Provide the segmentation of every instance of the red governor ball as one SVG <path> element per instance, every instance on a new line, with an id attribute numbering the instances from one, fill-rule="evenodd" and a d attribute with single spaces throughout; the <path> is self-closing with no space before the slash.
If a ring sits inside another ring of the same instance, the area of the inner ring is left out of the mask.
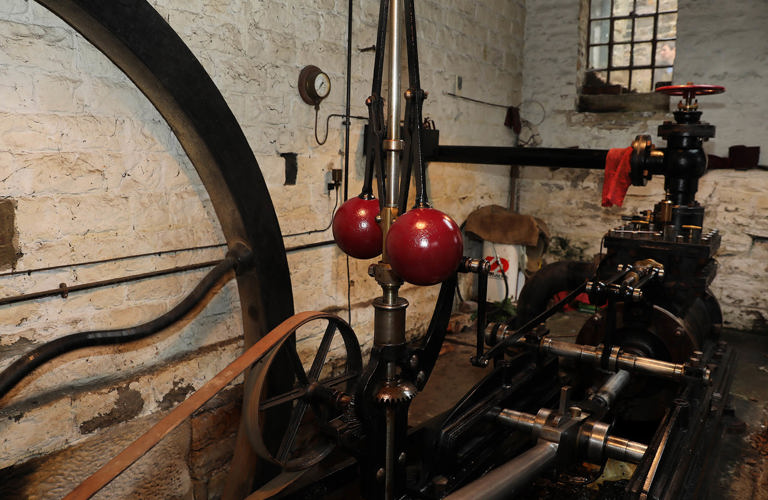
<path id="1" fill-rule="evenodd" d="M 376 222 L 376 218 L 379 213 L 379 202 L 374 198 L 368 200 L 358 196 L 345 201 L 337 211 L 333 219 L 332 228 L 334 238 L 338 246 L 349 256 L 360 259 L 369 259 L 378 256 L 382 250 L 382 236 L 381 229 Z"/>
<path id="2" fill-rule="evenodd" d="M 438 210 L 430 208 L 417 208 L 409 211 L 395 220 L 388 233 L 386 243 L 387 255 L 392 269 L 405 281 L 418 285 L 432 285 L 443 281 L 451 276 L 457 269 L 463 252 L 463 244 L 460 229 L 450 217 Z"/>

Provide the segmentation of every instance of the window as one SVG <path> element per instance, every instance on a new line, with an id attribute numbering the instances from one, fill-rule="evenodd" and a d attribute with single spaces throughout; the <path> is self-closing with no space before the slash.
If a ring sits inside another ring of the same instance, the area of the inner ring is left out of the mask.
<path id="1" fill-rule="evenodd" d="M 587 69 L 582 94 L 605 94 L 648 93 L 658 86 L 671 84 L 675 54 L 677 14 L 677 0 L 590 0 L 587 54 Z"/>

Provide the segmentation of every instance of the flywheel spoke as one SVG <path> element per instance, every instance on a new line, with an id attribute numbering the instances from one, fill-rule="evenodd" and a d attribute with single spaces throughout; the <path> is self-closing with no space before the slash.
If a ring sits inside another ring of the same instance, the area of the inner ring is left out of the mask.
<path id="1" fill-rule="evenodd" d="M 308 379 L 302 363 L 295 348 L 289 347 L 287 350 L 294 373 L 296 375 L 299 385 L 305 387 L 309 385 Z"/>
<path id="2" fill-rule="evenodd" d="M 300 387 L 291 391 L 263 400 L 259 406 L 261 412 L 274 407 L 306 396 L 307 392 L 307 387 Z M 357 371 L 353 371 L 334 377 L 326 379 L 320 382 L 321 385 L 327 387 L 335 387 L 357 378 L 361 373 Z"/>
<path id="3" fill-rule="evenodd" d="M 334 387 L 341 384 L 357 378 L 360 374 L 360 372 L 354 371 L 352 372 L 347 372 L 341 375 L 334 377 L 328 378 L 318 383 L 323 386 L 330 387 Z"/>
<path id="4" fill-rule="evenodd" d="M 329 321 L 329 322 L 311 367 L 309 374 L 309 381 L 317 381 L 328 354 L 336 329 L 335 323 Z"/>
<path id="5" fill-rule="evenodd" d="M 297 401 L 296 405 L 293 409 L 290 419 L 276 456 L 276 459 L 281 462 L 286 461 L 289 456 L 291 448 L 292 448 L 299 430 L 299 427 L 302 421 L 308 405 L 308 401 L 301 399 Z"/>
<path id="6" fill-rule="evenodd" d="M 307 391 L 307 387 L 299 387 L 289 392 L 272 397 L 261 402 L 259 406 L 260 412 L 268 409 L 294 400 L 302 397 L 306 395 Z"/>

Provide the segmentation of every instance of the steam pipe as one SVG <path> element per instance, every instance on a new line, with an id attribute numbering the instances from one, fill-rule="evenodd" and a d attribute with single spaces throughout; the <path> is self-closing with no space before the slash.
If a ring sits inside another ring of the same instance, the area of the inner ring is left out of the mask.
<path id="1" fill-rule="evenodd" d="M 605 168 L 605 162 L 608 150 L 565 148 L 539 148 L 505 147 L 462 146 L 444 145 L 439 145 L 434 154 L 426 159 L 430 161 L 456 163 L 537 166 L 560 167 L 601 170 Z"/>
<path id="2" fill-rule="evenodd" d="M 146 323 L 128 328 L 87 332 L 68 335 L 44 344 L 36 348 L 19 358 L 0 374 L 0 399 L 16 386 L 24 377 L 43 364 L 63 354 L 82 348 L 126 343 L 142 339 L 158 332 L 176 322 L 196 306 L 205 296 L 226 274 L 251 257 L 251 250 L 242 245 L 231 250 L 223 260 L 206 275 L 190 294 L 168 312 Z"/>

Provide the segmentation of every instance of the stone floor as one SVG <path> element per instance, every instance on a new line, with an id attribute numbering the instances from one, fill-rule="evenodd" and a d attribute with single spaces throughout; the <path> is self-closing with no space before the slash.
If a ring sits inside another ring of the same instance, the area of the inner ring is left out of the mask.
<path id="1" fill-rule="evenodd" d="M 729 331 L 722 336 L 737 352 L 738 357 L 731 394 L 731 403 L 742 425 L 735 425 L 731 432 L 726 434 L 721 444 L 717 481 L 707 497 L 712 500 L 768 499 L 768 336 Z M 425 389 L 412 403 L 409 424 L 415 425 L 441 413 L 451 406 L 469 389 L 486 374 L 488 369 L 474 368 L 468 361 L 474 350 L 474 332 L 468 325 L 468 317 L 455 319 L 453 331 L 445 342 L 441 356 Z M 564 340 L 573 339 L 587 316 L 576 311 L 552 318 L 548 325 L 553 335 Z"/>

